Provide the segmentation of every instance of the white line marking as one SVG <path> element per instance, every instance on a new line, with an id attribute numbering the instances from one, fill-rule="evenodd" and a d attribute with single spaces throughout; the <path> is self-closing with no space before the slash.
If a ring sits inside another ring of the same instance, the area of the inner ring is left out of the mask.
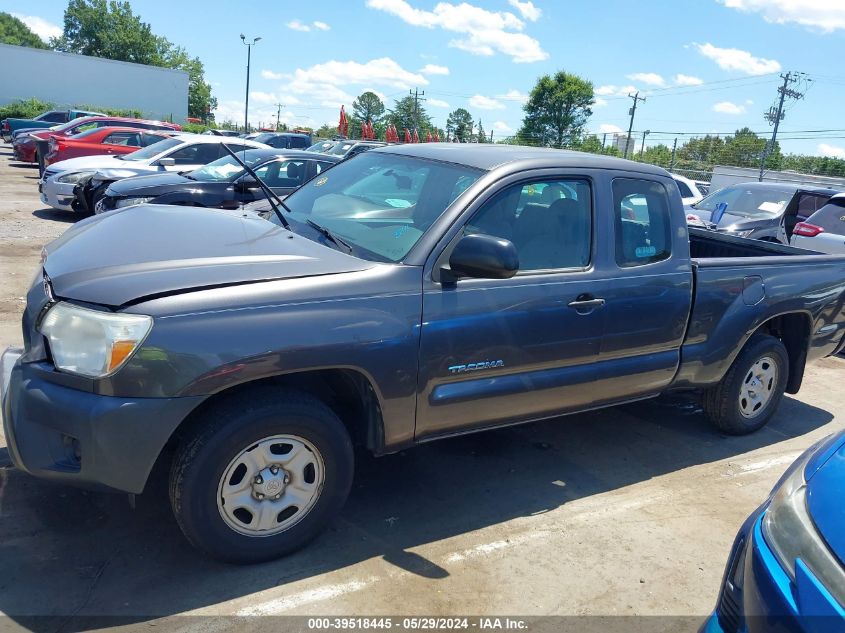
<path id="1" fill-rule="evenodd" d="M 798 452 L 790 453 L 751 463 L 740 465 L 740 472 L 736 474 L 745 474 L 752 473 L 768 469 L 776 466 L 780 466 L 786 464 L 790 464 L 802 453 Z"/>
<path id="2" fill-rule="evenodd" d="M 296 593 L 238 610 L 235 615 L 244 617 L 276 615 L 302 606 L 335 598 L 361 590 L 376 582 L 378 578 L 372 577 L 365 580 L 357 580 L 339 584 L 329 585 Z"/>

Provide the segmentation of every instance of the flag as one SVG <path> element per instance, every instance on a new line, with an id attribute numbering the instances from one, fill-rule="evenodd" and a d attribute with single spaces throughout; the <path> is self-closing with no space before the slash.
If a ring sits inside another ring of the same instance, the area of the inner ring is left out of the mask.
<path id="1" fill-rule="evenodd" d="M 429 130 L 426 135 L 426 142 L 429 143 L 433 142 L 433 137 L 431 131 Z"/>
<path id="2" fill-rule="evenodd" d="M 415 127 L 413 134 L 413 143 L 420 143 L 420 140 L 417 129 Z"/>
<path id="3" fill-rule="evenodd" d="M 347 136 L 348 132 L 348 120 L 347 116 L 345 112 L 345 105 L 341 105 L 340 116 L 338 128 L 338 131 L 341 136 Z"/>
<path id="4" fill-rule="evenodd" d="M 411 134 L 408 128 L 404 128 L 404 142 L 407 143 L 411 143 L 412 139 Z"/>

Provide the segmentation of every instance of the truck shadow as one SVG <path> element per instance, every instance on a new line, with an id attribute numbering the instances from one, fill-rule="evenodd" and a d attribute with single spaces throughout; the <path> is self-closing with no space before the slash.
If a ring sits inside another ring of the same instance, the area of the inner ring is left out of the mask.
<path id="1" fill-rule="evenodd" d="M 98 628 L 96 615 L 134 622 L 197 609 L 376 558 L 429 579 L 445 578 L 449 571 L 412 551 L 416 547 L 508 521 L 549 511 L 569 502 L 621 488 L 691 466 L 721 460 L 800 436 L 831 421 L 831 413 L 788 397 L 767 428 L 746 437 L 724 437 L 715 432 L 692 400 L 674 397 L 432 443 L 379 459 L 361 455 L 351 498 L 333 527 L 300 552 L 278 561 L 249 567 L 226 566 L 204 558 L 186 543 L 170 513 L 163 481 L 159 477 L 132 510 L 125 496 L 79 491 L 36 480 L 0 463 L 0 610 L 24 626 L 39 629 L 58 616 L 61 631 Z"/>

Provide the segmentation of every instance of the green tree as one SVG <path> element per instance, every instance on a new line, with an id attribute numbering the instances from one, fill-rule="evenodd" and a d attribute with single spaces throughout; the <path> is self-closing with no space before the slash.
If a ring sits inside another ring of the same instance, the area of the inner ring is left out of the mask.
<path id="1" fill-rule="evenodd" d="M 560 148 L 570 146 L 580 138 L 592 111 L 590 107 L 595 101 L 592 83 L 574 74 L 560 71 L 553 76 L 545 75 L 539 78 L 523 108 L 526 114 L 518 136 L 536 140 L 538 144 Z"/>
<path id="2" fill-rule="evenodd" d="M 691 138 L 678 149 L 676 155 L 680 166 L 696 169 L 714 165 L 717 157 L 720 156 L 724 146 L 724 142 L 721 137 L 709 135 L 700 138 L 696 137 Z"/>
<path id="3" fill-rule="evenodd" d="M 572 148 L 579 151 L 598 154 L 603 152 L 601 141 L 594 135 L 590 135 L 580 139 L 572 145 Z"/>
<path id="4" fill-rule="evenodd" d="M 323 138 L 331 138 L 338 135 L 337 125 L 325 124 L 318 128 L 314 132 L 314 137 Z"/>
<path id="5" fill-rule="evenodd" d="M 415 105 L 415 101 L 414 97 L 410 95 L 396 101 L 393 109 L 388 111 L 387 119 L 395 125 L 403 141 L 403 130 L 406 128 L 413 132 L 414 127 L 418 127 L 421 137 L 428 129 L 433 129 L 433 125 L 430 117 L 425 110 L 421 103 Z"/>
<path id="6" fill-rule="evenodd" d="M 43 49 L 47 49 L 48 45 L 23 22 L 19 19 L 5 12 L 0 12 L 0 43 Z"/>
<path id="7" fill-rule="evenodd" d="M 189 78 L 189 95 L 188 112 L 189 116 L 205 119 L 218 103 L 211 93 L 211 86 L 204 80 L 204 66 L 198 58 L 190 56 L 186 50 L 153 33 L 149 24 L 142 21 L 140 16 L 134 14 L 128 1 L 108 0 L 70 0 L 64 14 L 64 27 L 62 36 L 53 39 L 51 43 L 56 50 L 129 62 L 173 68 L 187 71 Z"/>
<path id="8" fill-rule="evenodd" d="M 385 105 L 375 93 L 371 91 L 366 91 L 358 96 L 353 102 L 352 107 L 352 118 L 356 119 L 361 122 L 370 121 L 375 125 L 379 123 L 385 112 Z"/>
<path id="9" fill-rule="evenodd" d="M 747 126 L 736 131 L 733 136 L 727 137 L 723 148 L 718 157 L 718 162 L 728 165 L 742 167 L 758 167 L 761 156 L 768 144 L 766 140 L 755 133 Z M 779 168 L 783 158 L 780 151 L 779 144 L 776 143 L 773 151 L 768 154 L 766 161 L 766 166 L 771 169 Z"/>
<path id="10" fill-rule="evenodd" d="M 473 123 L 472 115 L 465 108 L 458 108 L 450 113 L 447 118 L 446 131 L 450 138 L 456 138 L 461 142 L 468 142 L 472 133 Z"/>
<path id="11" fill-rule="evenodd" d="M 212 112 L 217 106 L 217 100 L 212 94 L 211 85 L 204 79 L 204 66 L 198 57 L 191 57 L 183 47 L 170 45 L 169 49 L 164 52 L 164 61 L 162 65 L 187 72 L 189 79 L 188 110 L 188 116 L 208 120 Z"/>
<path id="12" fill-rule="evenodd" d="M 476 134 L 478 143 L 486 143 L 490 142 L 488 137 L 482 125 L 481 119 L 479 120 L 477 128 L 477 132 Z"/>
<path id="13" fill-rule="evenodd" d="M 667 167 L 671 164 L 671 149 L 664 144 L 658 144 L 658 145 L 647 147 L 641 159 L 637 154 L 637 160 L 656 165 Z"/>

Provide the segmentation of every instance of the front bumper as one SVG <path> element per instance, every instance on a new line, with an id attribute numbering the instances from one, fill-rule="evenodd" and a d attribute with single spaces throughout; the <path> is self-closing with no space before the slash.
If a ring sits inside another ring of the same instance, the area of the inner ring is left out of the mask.
<path id="1" fill-rule="evenodd" d="M 34 476 L 72 485 L 137 493 L 142 492 L 155 461 L 176 428 L 205 397 L 155 398 L 127 398 L 104 396 L 58 384 L 54 380 L 67 375 L 57 372 L 46 362 L 26 363 L 15 357 L 16 351 L 6 351 L 2 365 L 14 360 L 2 402 L 3 426 L 10 457 L 18 468 Z"/>
<path id="2" fill-rule="evenodd" d="M 845 632 L 845 611 L 802 563 L 795 582 L 789 577 L 765 541 L 762 532 L 762 519 L 765 512 L 765 507 L 752 514 L 740 530 L 729 557 L 716 611 L 701 627 L 701 633 L 760 633 L 772 631 L 802 633 Z"/>
<path id="3" fill-rule="evenodd" d="M 75 183 L 59 183 L 52 177 L 47 179 L 42 180 L 39 187 L 41 202 L 59 210 L 73 211 L 72 204 L 75 198 L 74 193 L 74 189 Z"/>

